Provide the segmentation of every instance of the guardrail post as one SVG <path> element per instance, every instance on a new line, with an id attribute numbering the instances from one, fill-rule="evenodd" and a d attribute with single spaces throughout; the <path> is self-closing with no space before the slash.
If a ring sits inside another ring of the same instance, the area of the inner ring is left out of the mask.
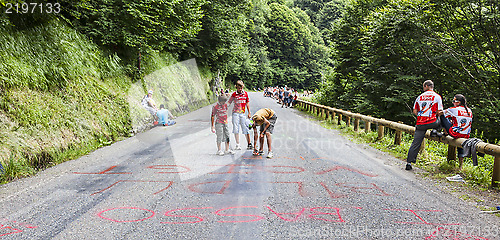
<path id="1" fill-rule="evenodd" d="M 499 187 L 500 183 L 500 155 L 495 155 L 494 164 L 492 174 L 492 187 Z"/>
<path id="2" fill-rule="evenodd" d="M 401 145 L 402 137 L 402 131 L 400 130 L 396 130 L 395 137 L 395 139 L 394 144 L 397 145 Z M 401 121 L 397 122 L 400 123 L 401 123 Z"/>
<path id="3" fill-rule="evenodd" d="M 365 133 L 367 133 L 371 132 L 371 122 L 367 121 L 365 121 Z"/>
<path id="4" fill-rule="evenodd" d="M 354 123 L 354 131 L 356 131 L 356 133 L 359 129 L 359 118 L 355 118 Z"/>
<path id="5" fill-rule="evenodd" d="M 457 147 L 450 145 L 448 145 L 448 151 L 447 158 L 448 162 L 453 161 L 451 160 L 456 160 L 456 155 Z M 460 166 L 461 168 L 461 165 Z"/>
<path id="6" fill-rule="evenodd" d="M 380 124 L 378 126 L 378 135 L 377 140 L 379 140 L 383 139 L 384 135 L 384 126 Z"/>
<path id="7" fill-rule="evenodd" d="M 350 122 L 351 118 L 350 116 L 346 116 L 346 127 L 349 127 L 350 126 Z"/>
<path id="8" fill-rule="evenodd" d="M 330 114 L 328 113 L 331 111 L 327 110 L 325 111 L 325 115 L 326 113 L 325 118 L 328 122 L 329 120 L 330 115 L 329 117 Z"/>
<path id="9" fill-rule="evenodd" d="M 425 151 L 425 147 L 427 139 L 425 138 L 424 138 L 421 144 L 419 151 L 419 153 L 423 153 Z"/>
<path id="10" fill-rule="evenodd" d="M 342 114 L 339 113 L 338 118 L 338 125 L 341 125 L 342 118 Z"/>
<path id="11" fill-rule="evenodd" d="M 335 124 L 335 118 L 336 114 L 333 110 L 331 113 L 331 118 L 333 123 Z"/>
<path id="12" fill-rule="evenodd" d="M 324 108 L 321 108 L 321 113 L 320 117 L 321 119 L 325 118 L 325 112 Z"/>

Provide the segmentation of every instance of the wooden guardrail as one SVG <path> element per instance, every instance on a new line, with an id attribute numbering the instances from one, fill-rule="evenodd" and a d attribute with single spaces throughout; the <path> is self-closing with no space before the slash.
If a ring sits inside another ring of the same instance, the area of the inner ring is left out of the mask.
<path id="1" fill-rule="evenodd" d="M 344 117 L 347 126 L 351 126 L 351 119 L 354 119 L 354 130 L 359 131 L 359 121 L 362 120 L 365 124 L 365 131 L 371 131 L 371 124 L 373 123 L 377 125 L 378 139 L 381 139 L 384 135 L 384 127 L 387 127 L 396 131 L 394 144 L 399 145 L 401 142 L 402 131 L 413 135 L 415 131 L 415 127 L 406 125 L 399 122 L 395 122 L 364 115 L 330 107 L 325 106 L 299 99 L 297 99 L 297 104 L 301 107 L 308 111 L 312 111 L 314 114 L 326 119 L 330 117 L 333 121 L 337 115 L 337 124 L 340 124 Z M 486 154 L 494 156 L 494 164 L 492 178 L 492 186 L 495 187 L 499 186 L 500 178 L 500 146 L 498 145 L 483 142 L 479 142 L 476 147 L 477 151 Z M 448 160 L 456 160 L 456 147 L 462 147 L 462 143 L 467 139 L 461 138 L 456 139 L 450 136 L 443 137 L 439 138 L 430 136 L 430 131 L 427 131 L 425 137 L 428 139 L 448 144 Z M 425 142 L 421 144 L 425 147 Z"/>

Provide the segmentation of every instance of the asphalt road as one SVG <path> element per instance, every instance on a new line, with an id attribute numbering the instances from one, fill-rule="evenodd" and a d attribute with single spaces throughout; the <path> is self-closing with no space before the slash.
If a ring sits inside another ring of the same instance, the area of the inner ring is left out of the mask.
<path id="1" fill-rule="evenodd" d="M 249 149 L 237 151 L 235 155 L 216 156 L 215 134 L 210 131 L 210 107 L 206 107 L 176 119 L 178 124 L 167 127 L 157 127 L 133 137 L 100 149 L 84 157 L 55 166 L 32 177 L 0 186 L 0 239 L 500 239 L 500 224 L 497 217 L 480 213 L 477 208 L 417 178 L 413 172 L 405 171 L 401 161 L 366 146 L 354 143 L 341 136 L 334 130 L 326 130 L 293 109 L 282 109 L 274 100 L 262 97 L 262 93 L 250 93 L 252 112 L 264 107 L 275 109 L 278 117 L 273 138 L 274 158 L 254 157 Z"/>

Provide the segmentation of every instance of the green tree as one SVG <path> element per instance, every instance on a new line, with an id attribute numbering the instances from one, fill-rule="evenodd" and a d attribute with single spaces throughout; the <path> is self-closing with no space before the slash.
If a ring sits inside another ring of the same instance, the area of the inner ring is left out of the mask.
<path id="1" fill-rule="evenodd" d="M 200 6 L 206 2 L 202 0 L 97 0 L 93 1 L 85 0 L 61 0 L 62 10 L 62 15 L 71 21 L 76 28 L 90 37 L 101 46 L 106 46 L 116 50 L 123 54 L 130 52 L 137 53 L 139 49 L 154 50 L 176 51 L 184 46 L 186 42 L 195 36 L 201 29 L 201 19 L 203 15 Z"/>
<path id="2" fill-rule="evenodd" d="M 270 30 L 268 34 L 268 42 L 269 56 L 275 71 L 274 84 L 285 84 L 297 88 L 315 88 L 321 80 L 321 71 L 328 68 L 328 50 L 325 46 L 317 28 L 311 23 L 307 14 L 298 8 L 292 9 L 280 4 L 273 3 L 269 5 L 271 12 L 267 24 Z"/>

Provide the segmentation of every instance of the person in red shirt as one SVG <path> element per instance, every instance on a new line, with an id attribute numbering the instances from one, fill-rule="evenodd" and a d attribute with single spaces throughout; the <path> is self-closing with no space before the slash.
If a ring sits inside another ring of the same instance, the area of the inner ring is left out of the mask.
<path id="1" fill-rule="evenodd" d="M 244 85 L 243 81 L 239 80 L 235 86 L 237 90 L 231 96 L 228 102 L 228 106 L 229 104 L 234 103 L 232 115 L 233 131 L 235 138 L 236 143 L 235 150 L 242 150 L 239 141 L 239 132 L 240 126 L 243 133 L 246 137 L 248 145 L 247 149 L 251 150 L 253 148 L 252 145 L 249 133 L 248 125 L 246 123 L 251 116 L 250 108 L 248 102 L 249 104 L 249 99 L 247 91 L 243 91 Z M 248 110 L 248 112 L 245 111 Z"/>
<path id="2" fill-rule="evenodd" d="M 434 85 L 431 80 L 426 80 L 423 84 L 424 93 L 418 96 L 414 103 L 413 114 L 417 115 L 417 119 L 416 126 L 413 141 L 408 151 L 406 170 L 411 170 L 412 168 L 411 163 L 415 163 L 421 145 L 425 136 L 426 131 L 429 129 L 436 129 L 440 127 L 440 124 L 438 116 L 442 114 L 443 108 L 442 99 L 440 95 L 433 91 Z"/>
<path id="3" fill-rule="evenodd" d="M 218 97 L 218 103 L 212 108 L 211 119 L 211 128 L 212 132 L 216 133 L 217 139 L 217 147 L 218 149 L 217 154 L 222 156 L 224 153 L 221 149 L 221 142 L 225 142 L 226 146 L 225 147 L 225 154 L 235 154 L 230 148 L 229 132 L 227 125 L 228 121 L 227 120 L 227 111 L 228 107 L 226 103 L 227 97 L 223 94 Z"/>
<path id="4" fill-rule="evenodd" d="M 466 99 L 464 95 L 460 94 L 456 94 L 452 102 L 454 106 L 444 110 L 444 114 L 440 116 L 441 125 L 448 134 L 454 138 L 469 138 L 470 136 L 473 115 L 471 110 L 467 106 Z M 463 162 L 464 152 L 463 148 L 458 148 L 457 150 L 460 166 L 461 169 Z"/>

